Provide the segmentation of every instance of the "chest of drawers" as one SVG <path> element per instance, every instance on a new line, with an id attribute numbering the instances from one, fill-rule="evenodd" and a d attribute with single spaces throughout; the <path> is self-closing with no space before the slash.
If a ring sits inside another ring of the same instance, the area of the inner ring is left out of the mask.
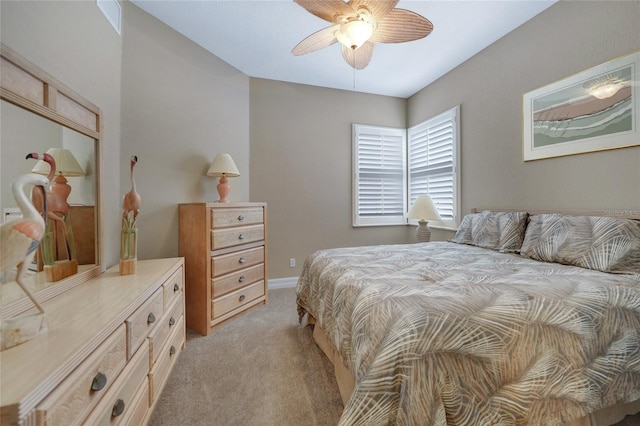
<path id="1" fill-rule="evenodd" d="M 192 203 L 179 205 L 179 223 L 180 227 L 179 252 L 185 259 L 186 326 L 204 335 L 209 334 L 213 327 L 257 305 L 267 303 L 267 245 L 266 241 L 267 207 L 265 203 Z"/>
<path id="2" fill-rule="evenodd" d="M 75 288 L 44 302 L 49 328 L 48 332 L 32 340 L 4 351 L 0 354 L 2 373 L 0 377 L 1 411 L 0 425 L 89 425 L 146 424 L 169 374 L 185 344 L 184 301 L 184 262 L 181 258 L 138 261 L 137 274 L 121 276 L 117 266 Z"/>

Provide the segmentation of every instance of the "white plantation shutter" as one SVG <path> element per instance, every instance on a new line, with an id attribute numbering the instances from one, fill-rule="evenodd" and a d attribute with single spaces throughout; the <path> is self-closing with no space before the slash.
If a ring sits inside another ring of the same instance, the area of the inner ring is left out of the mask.
<path id="1" fill-rule="evenodd" d="M 420 195 L 429 195 L 437 208 L 445 226 L 455 226 L 457 220 L 458 198 L 457 158 L 458 144 L 458 124 L 459 106 L 452 109 L 408 129 L 408 206 L 412 205 L 416 198 Z"/>
<path id="2" fill-rule="evenodd" d="M 353 124 L 353 160 L 354 186 L 353 191 L 354 201 L 353 226 L 390 225 L 405 224 L 406 200 L 406 138 L 404 129 L 378 127 Z"/>

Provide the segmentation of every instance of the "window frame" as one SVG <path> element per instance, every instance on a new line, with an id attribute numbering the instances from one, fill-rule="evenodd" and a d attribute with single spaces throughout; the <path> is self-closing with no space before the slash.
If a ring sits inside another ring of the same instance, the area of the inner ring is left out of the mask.
<path id="1" fill-rule="evenodd" d="M 425 191 L 418 191 L 414 194 L 411 190 L 411 140 L 412 132 L 421 131 L 426 131 L 430 128 L 437 127 L 448 121 L 452 121 L 451 130 L 452 146 L 451 173 L 451 181 L 452 190 L 451 199 L 451 206 L 452 218 L 439 221 L 433 220 L 429 222 L 429 226 L 435 228 L 456 229 L 459 222 L 460 215 L 459 211 L 460 207 L 460 178 L 459 169 L 460 147 L 460 127 L 459 123 L 460 111 L 460 105 L 454 107 L 412 126 L 407 129 L 407 189 L 408 193 L 407 200 L 407 210 L 415 198 L 419 195 L 428 195 L 434 200 L 434 204 L 438 207 L 437 199 L 439 195 Z M 417 220 L 409 220 L 408 224 L 417 224 Z"/>
<path id="2" fill-rule="evenodd" d="M 383 226 L 402 225 L 406 224 L 406 210 L 397 214 L 370 216 L 365 216 L 361 214 L 360 193 L 361 177 L 360 164 L 360 146 L 361 140 L 360 135 L 365 134 L 370 137 L 391 138 L 399 138 L 400 142 L 401 156 L 400 156 L 402 176 L 400 182 L 402 189 L 402 195 L 401 203 L 402 209 L 406 208 L 407 191 L 406 182 L 406 149 L 407 145 L 406 136 L 406 129 L 358 124 L 352 124 L 352 210 L 353 214 L 352 223 L 353 227 L 374 226 Z"/>
<path id="3" fill-rule="evenodd" d="M 452 192 L 452 220 L 429 221 L 429 227 L 452 230 L 456 230 L 460 215 L 460 151 L 460 105 L 456 106 L 406 129 L 370 125 L 352 124 L 352 227 L 403 225 L 415 225 L 418 221 L 406 219 L 406 214 L 411 204 L 411 198 L 415 198 L 410 192 L 411 181 L 410 164 L 410 131 L 435 123 L 441 123 L 448 118 L 453 121 L 452 130 Z M 404 211 L 400 214 L 386 216 L 361 216 L 360 211 L 359 196 L 360 178 L 359 163 L 360 159 L 359 152 L 359 136 L 363 130 L 373 135 L 377 134 L 381 136 L 390 133 L 402 138 L 403 161 L 402 166 L 403 179 L 402 196 Z M 425 193 L 420 191 L 416 196 Z"/>

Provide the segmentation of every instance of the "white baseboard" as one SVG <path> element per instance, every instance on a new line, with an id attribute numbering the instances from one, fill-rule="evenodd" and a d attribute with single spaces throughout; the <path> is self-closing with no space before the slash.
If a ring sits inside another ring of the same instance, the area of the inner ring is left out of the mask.
<path id="1" fill-rule="evenodd" d="M 268 279 L 268 289 L 272 290 L 274 289 L 291 288 L 296 286 L 299 277 L 287 277 L 289 278 Z"/>

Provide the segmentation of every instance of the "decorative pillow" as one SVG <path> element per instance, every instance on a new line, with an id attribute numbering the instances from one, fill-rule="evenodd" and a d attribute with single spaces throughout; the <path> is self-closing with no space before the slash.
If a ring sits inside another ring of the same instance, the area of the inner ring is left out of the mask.
<path id="1" fill-rule="evenodd" d="M 579 216 L 569 216 L 556 214 L 531 215 L 526 231 L 521 251 L 521 255 L 537 260 L 577 266 L 597 271 L 640 274 L 640 222 L 626 219 L 607 217 Z"/>
<path id="2" fill-rule="evenodd" d="M 528 215 L 526 212 L 495 212 L 486 211 L 479 213 L 466 215 L 463 219 L 454 238 L 450 241 L 458 243 L 471 245 L 496 250 L 503 252 L 518 252 L 523 242 Z"/>

